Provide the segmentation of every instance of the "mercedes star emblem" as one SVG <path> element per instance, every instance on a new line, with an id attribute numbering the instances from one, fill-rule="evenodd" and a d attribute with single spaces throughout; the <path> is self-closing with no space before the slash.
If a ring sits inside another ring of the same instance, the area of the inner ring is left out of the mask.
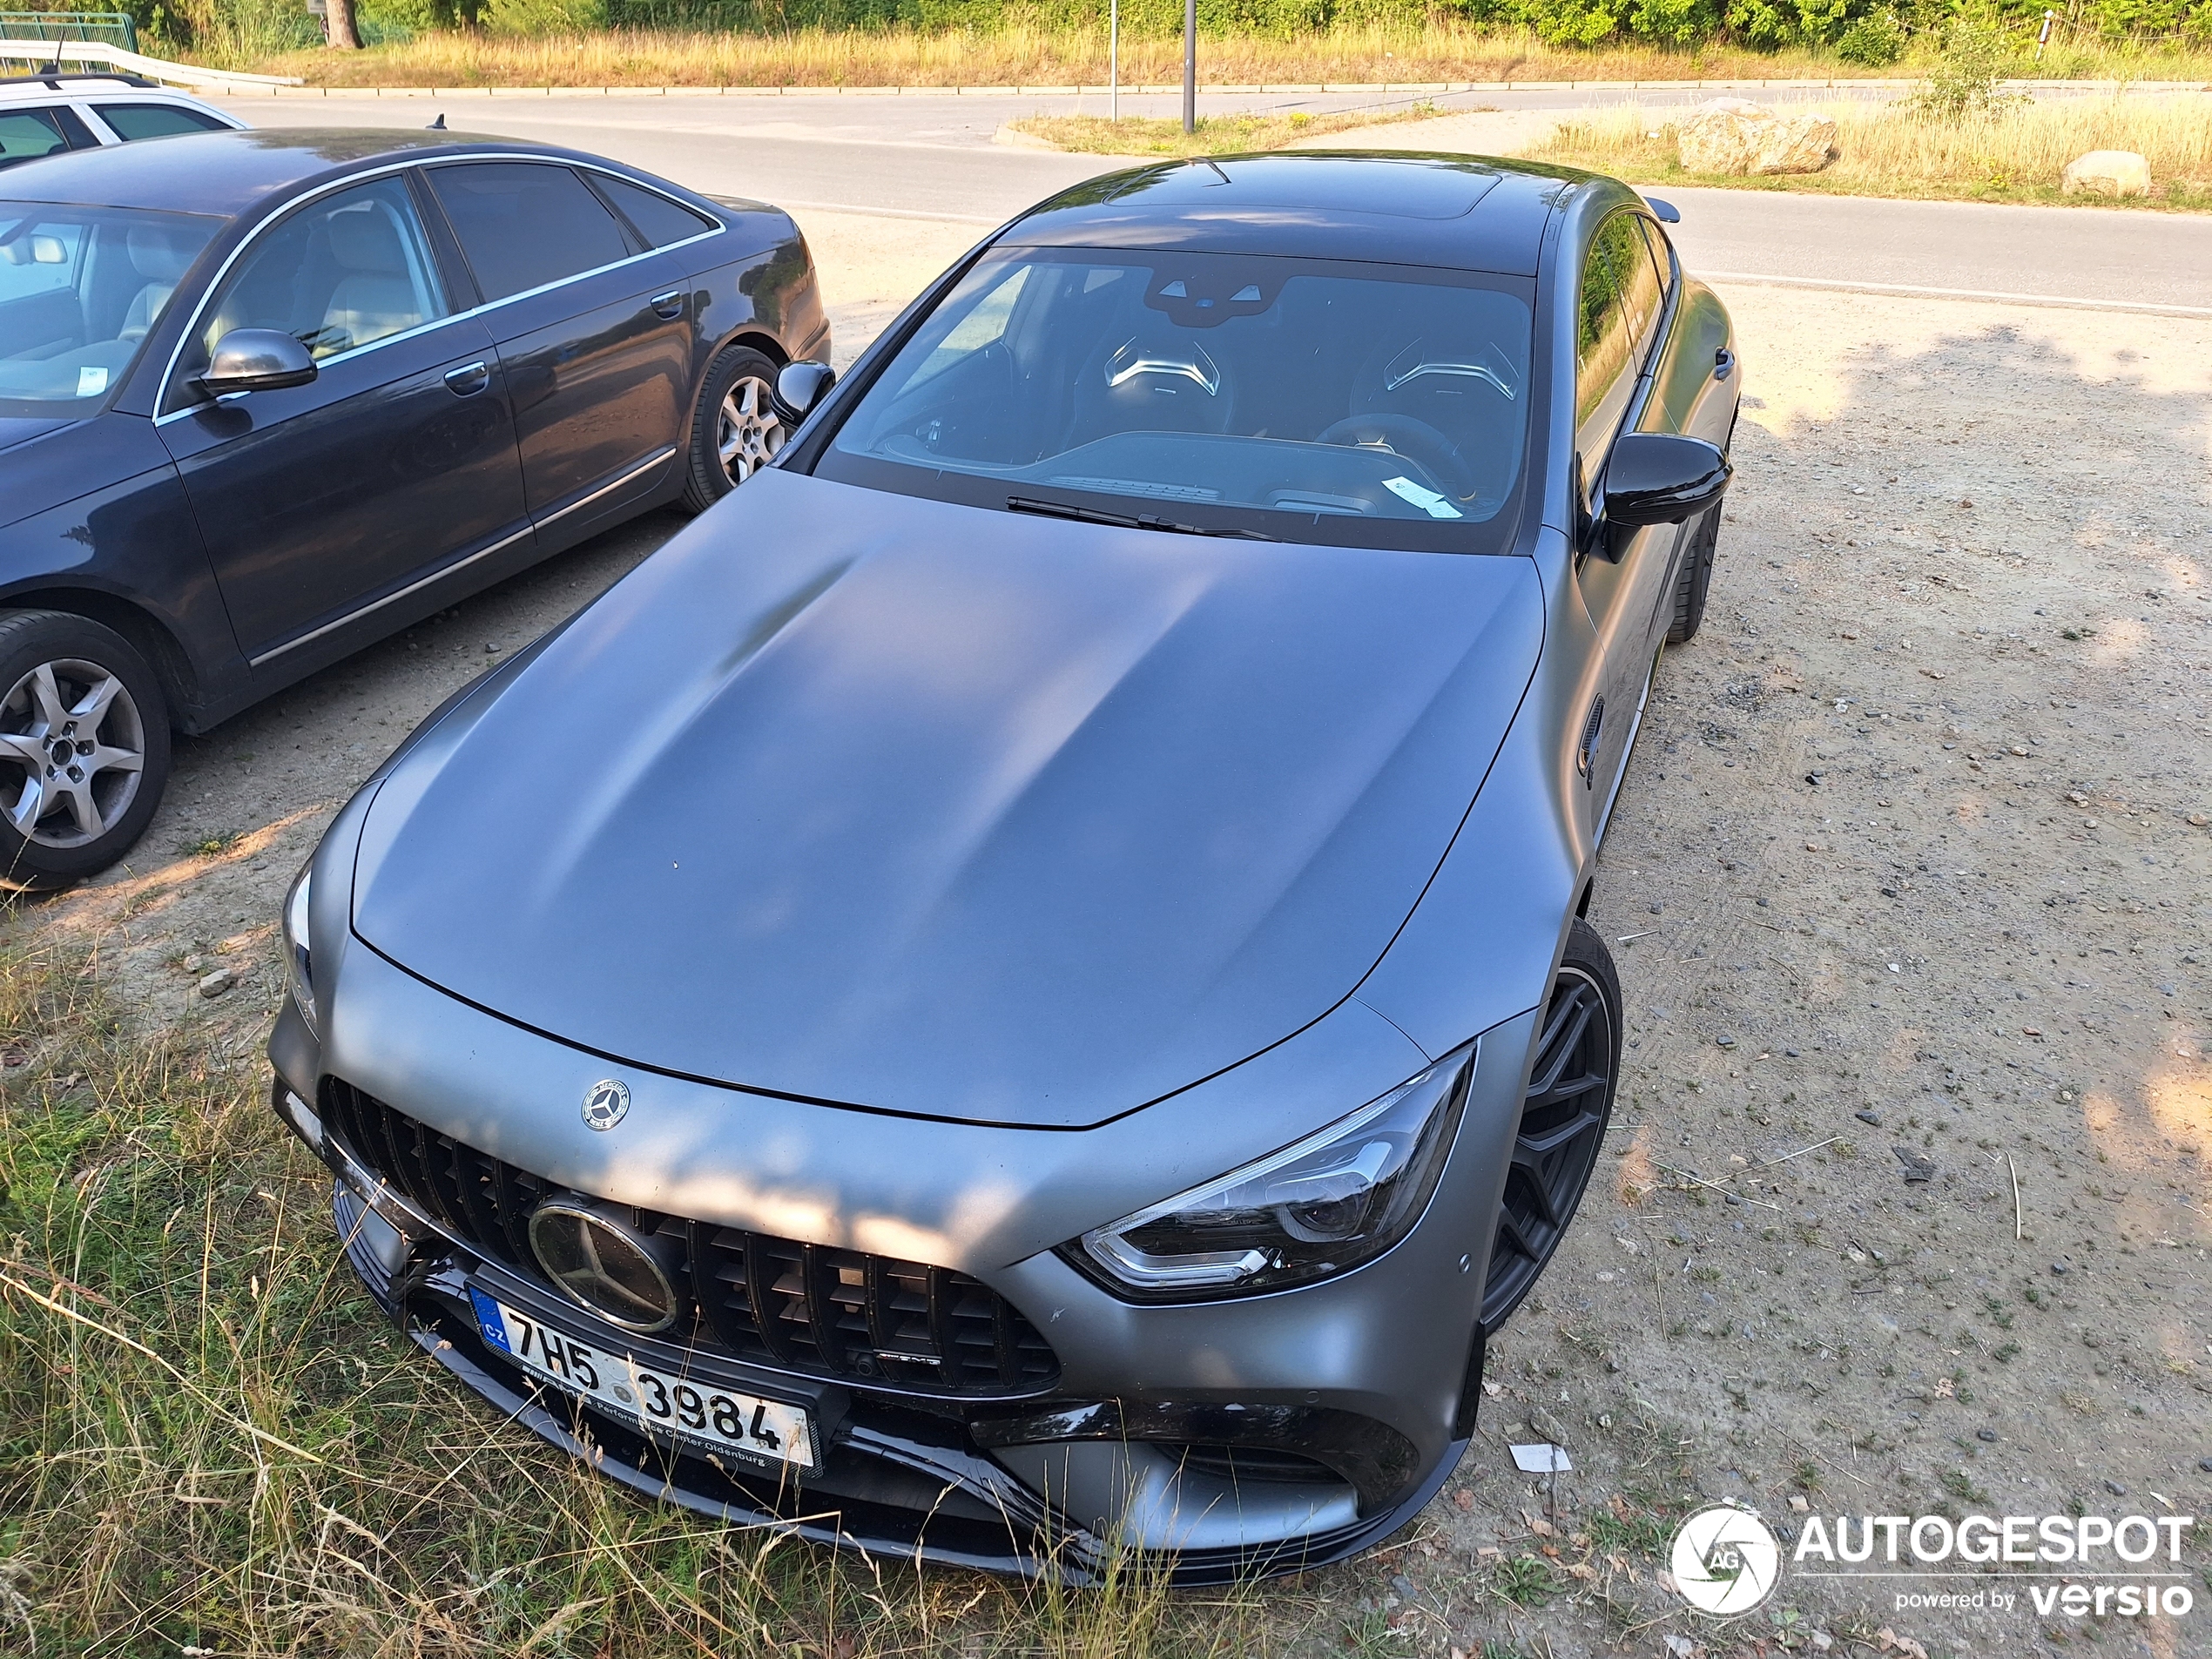
<path id="1" fill-rule="evenodd" d="M 582 1108 L 583 1121 L 591 1129 L 599 1131 L 610 1130 L 621 1122 L 631 1107 L 631 1092 L 626 1084 L 617 1079 L 606 1079 L 593 1084 L 584 1097 Z"/>

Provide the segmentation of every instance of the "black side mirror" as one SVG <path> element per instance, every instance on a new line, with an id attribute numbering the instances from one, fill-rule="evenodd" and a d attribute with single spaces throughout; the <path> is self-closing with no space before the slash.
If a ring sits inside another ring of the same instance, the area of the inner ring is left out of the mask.
<path id="1" fill-rule="evenodd" d="M 274 329 L 239 328 L 225 334 L 215 346 L 207 368 L 198 379 L 202 388 L 217 397 L 253 391 L 277 389 L 307 384 L 317 379 L 318 368 L 307 347 L 294 337 Z"/>
<path id="2" fill-rule="evenodd" d="M 1604 474 L 1602 512 L 1607 523 L 1621 528 L 1681 523 L 1710 509 L 1723 496 L 1732 473 L 1730 463 L 1718 448 L 1701 439 L 1657 433 L 1633 432 L 1622 435 L 1615 444 Z"/>
<path id="3" fill-rule="evenodd" d="M 772 401 L 786 426 L 796 427 L 811 413 L 836 382 L 835 371 L 827 364 L 813 361 L 801 361 L 786 365 L 778 374 Z"/>

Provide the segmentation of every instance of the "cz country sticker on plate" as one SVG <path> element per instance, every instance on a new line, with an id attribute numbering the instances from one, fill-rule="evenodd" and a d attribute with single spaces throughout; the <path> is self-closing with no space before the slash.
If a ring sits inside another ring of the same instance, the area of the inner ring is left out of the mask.
<path id="1" fill-rule="evenodd" d="M 469 1292 L 483 1339 L 535 1377 L 601 1406 L 611 1414 L 701 1446 L 808 1471 L 817 1467 L 810 1414 L 800 1407 L 639 1366 L 633 1358 L 590 1347 L 471 1286 Z"/>

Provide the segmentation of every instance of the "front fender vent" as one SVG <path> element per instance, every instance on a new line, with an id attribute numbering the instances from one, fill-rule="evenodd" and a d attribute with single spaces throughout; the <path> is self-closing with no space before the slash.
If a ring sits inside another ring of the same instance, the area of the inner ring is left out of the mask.
<path id="1" fill-rule="evenodd" d="M 1047 1389 L 1059 1379 L 1057 1357 L 1040 1332 L 1013 1305 L 973 1276 L 934 1265 L 777 1238 L 637 1209 L 631 1224 L 678 1244 L 696 1308 L 691 1340 L 747 1361 L 816 1376 L 943 1395 L 1001 1395 Z M 326 1078 L 321 1090 L 323 1123 L 363 1164 L 455 1239 L 532 1278 L 543 1278 L 527 1242 L 529 1211 L 558 1185 L 440 1132 L 339 1079 Z"/>

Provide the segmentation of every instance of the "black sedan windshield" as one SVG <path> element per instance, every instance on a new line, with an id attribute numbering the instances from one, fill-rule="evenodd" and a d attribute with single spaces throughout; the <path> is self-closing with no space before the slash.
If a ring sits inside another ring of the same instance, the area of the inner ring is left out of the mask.
<path id="1" fill-rule="evenodd" d="M 1498 520 L 1518 485 L 1525 446 L 1532 314 L 1507 280 L 1453 273 L 1280 258 L 1172 252 L 1009 249 L 981 262 L 953 290 L 865 392 L 816 469 L 824 477 L 1017 510 L 1103 514 L 1170 528 L 1364 545 L 1465 549 L 1490 544 L 1473 529 Z"/>
<path id="2" fill-rule="evenodd" d="M 0 414 L 75 414 L 105 399 L 167 306 L 185 273 L 222 222 L 213 218 L 163 212 L 0 201 Z"/>

